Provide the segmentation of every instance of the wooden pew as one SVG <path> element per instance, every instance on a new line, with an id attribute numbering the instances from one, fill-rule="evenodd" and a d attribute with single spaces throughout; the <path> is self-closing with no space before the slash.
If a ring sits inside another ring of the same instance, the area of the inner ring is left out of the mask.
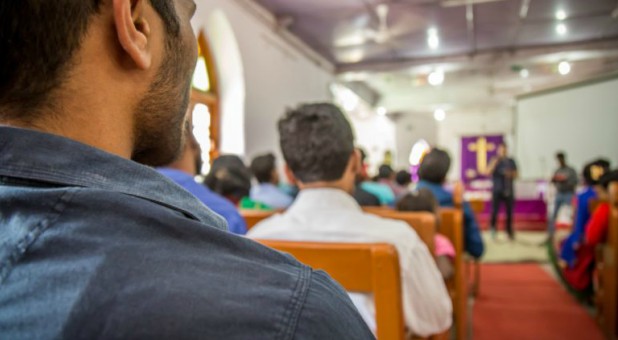
<path id="1" fill-rule="evenodd" d="M 603 248 L 603 259 L 601 287 L 602 288 L 603 304 L 601 312 L 601 321 L 607 337 L 613 339 L 618 337 L 618 236 L 618 183 L 611 183 L 609 188 L 611 208 L 610 220 L 607 241 Z"/>
<path id="2" fill-rule="evenodd" d="M 467 271 L 466 275 L 471 292 L 474 297 L 478 296 L 480 289 L 480 282 L 481 270 L 480 262 L 478 259 L 468 258 L 464 262 Z M 453 198 L 454 208 L 459 209 L 463 214 L 464 195 L 465 188 L 462 182 L 458 182 L 454 185 L 453 192 Z M 485 205 L 485 201 L 477 201 L 473 202 L 469 202 L 474 213 L 477 215 L 484 211 Z M 462 223 L 461 227 L 463 232 L 463 215 L 462 216 Z M 462 245 L 463 243 L 463 234 L 462 235 Z"/>
<path id="3" fill-rule="evenodd" d="M 430 213 L 420 212 L 403 212 L 397 211 L 391 208 L 364 208 L 363 211 L 382 217 L 397 220 L 405 222 L 415 230 L 421 240 L 428 248 L 433 256 L 435 248 L 434 242 L 436 231 L 436 217 Z"/>
<path id="4" fill-rule="evenodd" d="M 396 340 L 405 338 L 405 326 L 403 313 L 400 270 L 397 252 L 394 246 L 386 244 L 352 244 L 276 241 L 256 240 L 269 247 L 291 254 L 298 260 L 316 269 L 322 269 L 341 284 L 347 291 L 356 292 L 373 293 L 376 311 L 377 338 L 381 340 Z"/>
<path id="5" fill-rule="evenodd" d="M 245 219 L 247 226 L 248 231 L 261 221 L 266 219 L 279 212 L 277 211 L 273 211 L 253 210 L 240 210 L 241 216 Z"/>
<path id="6" fill-rule="evenodd" d="M 441 221 L 440 232 L 452 242 L 456 251 L 456 256 L 454 260 L 454 277 L 445 282 L 453 303 L 454 315 L 454 322 L 456 331 L 457 339 L 466 339 L 467 329 L 467 307 L 468 291 L 464 259 L 463 236 L 463 214 L 460 209 L 450 208 L 440 208 L 439 212 Z M 413 215 L 419 216 L 430 213 L 400 212 L 396 211 L 391 208 L 363 208 L 367 212 L 377 215 L 381 217 L 402 220 L 413 226 L 415 230 L 424 242 L 430 236 L 432 240 L 428 248 L 433 250 L 433 236 L 435 233 L 435 219 L 433 223 L 431 230 L 434 234 L 429 235 L 427 226 L 422 226 L 420 220 L 413 220 Z M 407 220 L 402 218 L 407 215 Z M 423 236 L 420 234 L 428 232 Z"/>
<path id="7" fill-rule="evenodd" d="M 463 222 L 463 213 L 461 209 L 453 208 L 440 208 L 439 212 L 441 224 L 440 225 L 440 233 L 447 237 L 452 243 L 455 248 L 456 254 L 453 264 L 454 268 L 454 276 L 445 282 L 449 291 L 453 305 L 454 315 L 454 322 L 456 330 L 456 339 L 462 340 L 467 338 L 468 302 L 468 283 L 466 275 L 466 269 L 464 247 Z"/>

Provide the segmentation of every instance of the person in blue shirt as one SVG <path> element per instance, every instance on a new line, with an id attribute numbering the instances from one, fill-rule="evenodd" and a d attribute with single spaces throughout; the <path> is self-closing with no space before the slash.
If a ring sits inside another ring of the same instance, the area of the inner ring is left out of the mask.
<path id="1" fill-rule="evenodd" d="M 32 0 L 0 2 L 0 339 L 375 339 L 343 288 L 322 271 L 315 270 L 282 253 L 228 231 L 226 221 L 185 190 L 152 168 L 170 163 L 180 154 L 190 98 L 191 80 L 197 61 L 197 41 L 190 21 L 201 0 L 135 0 L 89 1 Z"/>
<path id="2" fill-rule="evenodd" d="M 159 172 L 172 180 L 195 196 L 205 205 L 216 213 L 220 215 L 227 221 L 229 231 L 236 234 L 242 235 L 246 234 L 247 230 L 246 222 L 232 203 L 223 197 L 213 192 L 202 184 L 195 181 L 195 176 L 202 167 L 201 148 L 190 129 L 188 127 L 185 132 L 186 140 L 181 156 L 175 161 L 167 166 L 158 168 Z"/>
<path id="3" fill-rule="evenodd" d="M 590 201 L 597 198 L 597 194 L 594 188 L 598 183 L 599 179 L 610 169 L 610 162 L 601 159 L 590 163 L 585 166 L 583 172 L 583 177 L 585 186 L 576 196 L 576 213 L 571 233 L 564 241 L 561 246 L 560 253 L 560 257 L 567 263 L 569 267 L 573 267 L 577 258 L 577 250 L 582 242 L 586 231 L 586 226 L 591 216 L 590 207 Z"/>
<path id="4" fill-rule="evenodd" d="M 421 163 L 419 170 L 419 176 L 420 180 L 417 185 L 417 190 L 424 188 L 429 189 L 434 195 L 438 201 L 439 205 L 445 207 L 454 207 L 453 195 L 443 188 L 451 163 L 450 157 L 446 151 L 436 148 L 434 148 L 426 155 Z M 480 258 L 484 252 L 484 246 L 479 227 L 471 207 L 468 202 L 464 202 L 463 208 L 464 220 L 464 248 L 467 253 L 475 258 Z"/>
<path id="5" fill-rule="evenodd" d="M 276 167 L 276 157 L 271 153 L 255 157 L 250 164 L 250 168 L 253 174 L 258 181 L 258 185 L 252 187 L 250 193 L 250 198 L 255 201 L 266 205 L 275 210 L 286 209 L 292 204 L 293 198 L 285 193 L 278 187 L 279 183 L 279 174 Z"/>

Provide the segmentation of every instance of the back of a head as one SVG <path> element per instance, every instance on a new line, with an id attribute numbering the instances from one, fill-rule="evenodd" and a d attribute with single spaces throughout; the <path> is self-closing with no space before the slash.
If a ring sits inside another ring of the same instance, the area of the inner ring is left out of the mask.
<path id="1" fill-rule="evenodd" d="M 211 169 L 204 182 L 210 189 L 224 196 L 228 197 L 232 196 L 238 199 L 248 196 L 251 188 L 251 174 L 248 168 L 246 167 L 241 158 L 235 155 L 224 155 L 214 160 Z"/>
<path id="2" fill-rule="evenodd" d="M 429 212 L 435 215 L 438 204 L 436 199 L 432 192 L 427 189 L 423 188 L 407 194 L 400 199 L 397 203 L 397 210 L 401 211 L 420 212 Z"/>
<path id="3" fill-rule="evenodd" d="M 259 183 L 268 183 L 273 180 L 272 176 L 273 172 L 276 168 L 276 159 L 274 155 L 269 153 L 270 154 L 261 155 L 254 158 L 251 163 L 250 167 L 251 171 L 256 178 Z"/>
<path id="4" fill-rule="evenodd" d="M 409 185 L 412 181 L 411 173 L 405 170 L 402 170 L 396 173 L 396 182 L 401 186 L 405 187 Z"/>
<path id="5" fill-rule="evenodd" d="M 388 165 L 384 164 L 380 166 L 378 170 L 378 178 L 381 179 L 391 179 L 394 173 L 394 170 Z"/>
<path id="6" fill-rule="evenodd" d="M 442 184 L 446 179 L 451 163 L 451 159 L 447 152 L 438 148 L 433 148 L 422 160 L 419 170 L 419 178 L 428 182 L 438 184 Z"/>
<path id="7" fill-rule="evenodd" d="M 566 154 L 563 152 L 559 152 L 556 154 L 556 158 L 559 162 L 564 163 L 566 162 Z"/>
<path id="8" fill-rule="evenodd" d="M 332 104 L 323 103 L 319 104 L 310 104 L 302 105 L 295 109 L 288 111 L 278 124 L 280 139 L 280 144 L 286 163 L 297 179 L 303 183 L 309 183 L 325 181 L 335 181 L 341 179 L 344 174 L 350 159 L 354 151 L 354 136 L 350 124 L 340 109 Z"/>

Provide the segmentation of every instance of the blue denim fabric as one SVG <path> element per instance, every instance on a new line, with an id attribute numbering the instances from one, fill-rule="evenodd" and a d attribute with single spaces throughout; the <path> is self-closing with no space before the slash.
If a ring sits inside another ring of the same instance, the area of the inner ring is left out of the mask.
<path id="1" fill-rule="evenodd" d="M 159 168 L 157 170 L 196 197 L 205 205 L 219 215 L 224 218 L 227 223 L 229 231 L 235 234 L 244 235 L 247 233 L 247 229 L 246 222 L 237 209 L 230 201 L 214 192 L 201 183 L 196 182 L 194 178 L 188 174 L 178 170 L 167 168 Z"/>
<path id="2" fill-rule="evenodd" d="M 468 202 L 464 202 L 463 208 L 464 230 L 464 248 L 467 253 L 476 258 L 480 258 L 484 252 L 484 244 L 481 235 L 479 225 Z M 431 191 L 434 195 L 440 206 L 447 207 L 453 207 L 454 205 L 452 194 L 446 190 L 440 185 L 421 180 L 417 185 L 417 189 L 425 188 Z"/>
<path id="3" fill-rule="evenodd" d="M 153 170 L 67 139 L 27 130 L 0 127 L 0 339 L 369 339 L 373 336 L 340 286 L 322 272 L 312 270 L 289 257 L 226 231 L 225 222 L 187 192 Z"/>

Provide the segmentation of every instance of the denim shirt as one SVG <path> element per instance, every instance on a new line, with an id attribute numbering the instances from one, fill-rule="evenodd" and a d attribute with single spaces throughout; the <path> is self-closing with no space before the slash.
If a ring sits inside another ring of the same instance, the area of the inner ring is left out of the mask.
<path id="1" fill-rule="evenodd" d="M 373 337 L 342 288 L 321 271 L 314 271 L 289 257 L 226 231 L 226 223 L 187 192 L 152 169 L 64 138 L 28 130 L 0 127 L 0 338 L 13 339 L 172 339 L 364 339 Z"/>
<path id="2" fill-rule="evenodd" d="M 476 219 L 473 210 L 468 202 L 464 202 L 463 207 L 464 237 L 464 250 L 470 255 L 475 258 L 480 258 L 484 252 L 484 245 L 477 220 Z M 441 185 L 422 180 L 417 183 L 417 189 L 425 188 L 431 191 L 434 195 L 440 206 L 447 207 L 453 207 L 454 205 L 452 194 L 446 190 Z"/>

